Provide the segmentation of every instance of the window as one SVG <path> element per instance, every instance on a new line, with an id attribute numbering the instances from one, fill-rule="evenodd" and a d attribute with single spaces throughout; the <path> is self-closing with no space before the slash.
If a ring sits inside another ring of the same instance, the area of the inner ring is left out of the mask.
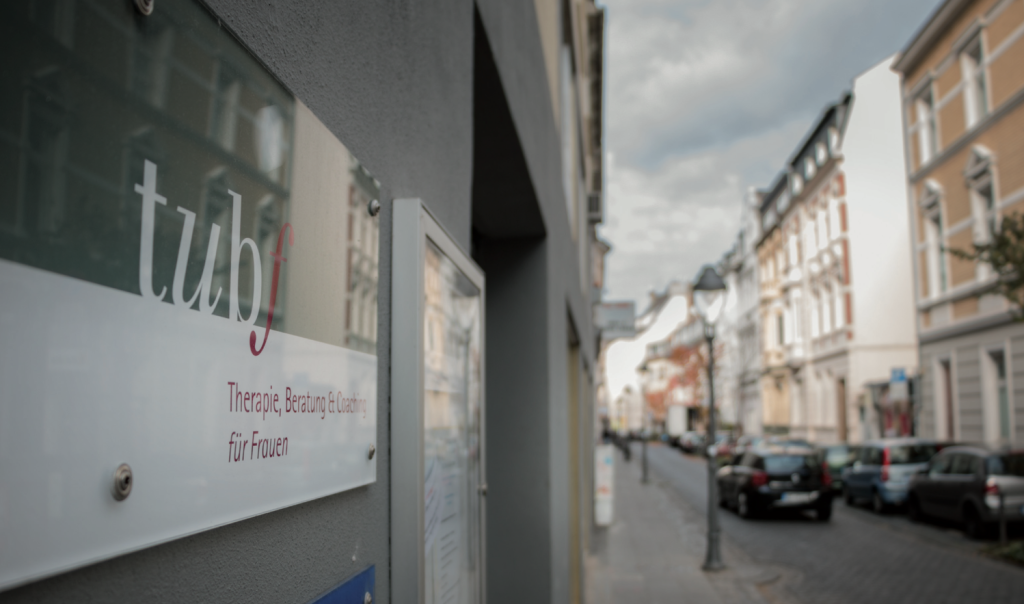
<path id="1" fill-rule="evenodd" d="M 833 289 L 835 297 L 834 299 L 835 315 L 835 326 L 837 330 L 843 327 L 845 323 L 845 304 L 844 295 L 840 286 L 837 282 Z"/>
<path id="2" fill-rule="evenodd" d="M 818 166 L 822 166 L 827 161 L 828 157 L 828 152 L 826 146 L 823 142 L 818 142 L 815 147 L 815 158 Z M 830 130 L 829 134 L 831 137 L 832 130 Z"/>
<path id="3" fill-rule="evenodd" d="M 940 416 L 945 422 L 945 431 L 944 436 L 951 440 L 955 438 L 952 386 L 951 361 L 948 359 L 940 360 L 938 365 L 940 382 L 938 385 L 941 396 L 940 404 L 942 408 L 939 410 Z"/>
<path id="4" fill-rule="evenodd" d="M 832 332 L 832 311 L 831 296 L 822 296 L 822 333 L 825 334 Z"/>
<path id="5" fill-rule="evenodd" d="M 800 295 L 800 290 L 795 290 L 794 295 L 791 312 L 792 322 L 792 341 L 799 342 L 803 340 L 803 335 L 801 327 L 803 318 L 801 312 L 803 307 L 802 298 Z"/>
<path id="6" fill-rule="evenodd" d="M 228 63 L 220 62 L 218 66 L 218 71 L 216 77 L 216 89 L 210 123 L 210 136 L 227 151 L 234 151 L 235 147 L 241 96 L 243 84 L 241 76 Z"/>
<path id="7" fill-rule="evenodd" d="M 980 32 L 965 48 L 960 55 L 965 94 L 964 103 L 966 115 L 966 124 L 968 128 L 973 126 L 988 114 L 986 86 L 985 66 L 981 36 Z"/>
<path id="8" fill-rule="evenodd" d="M 1015 476 L 1024 477 L 1024 454 L 1016 453 L 1012 453 L 991 457 L 987 461 L 987 467 L 989 475 Z"/>
<path id="9" fill-rule="evenodd" d="M 803 189 L 804 182 L 802 177 L 799 174 L 795 173 L 791 175 L 791 190 L 792 194 L 796 196 L 800 195 Z"/>
<path id="10" fill-rule="evenodd" d="M 973 457 L 966 454 L 954 454 L 951 461 L 949 473 L 962 475 L 971 474 L 973 469 L 972 466 Z"/>
<path id="11" fill-rule="evenodd" d="M 994 429 L 987 431 L 990 438 L 995 437 L 1004 442 L 1009 441 L 1011 433 L 1010 403 L 1008 390 L 1005 354 L 1003 349 L 986 351 L 985 359 L 986 402 L 995 421 Z"/>
<path id="12" fill-rule="evenodd" d="M 951 461 L 954 455 L 938 455 L 930 461 L 929 474 L 931 476 L 950 474 Z"/>
<path id="13" fill-rule="evenodd" d="M 974 234 L 976 243 L 988 243 L 997 228 L 997 214 L 995 206 L 995 199 L 990 172 L 986 172 L 971 184 L 972 212 L 975 222 Z"/>
<path id="14" fill-rule="evenodd" d="M 840 235 L 841 229 L 839 210 L 839 200 L 834 197 L 830 197 L 828 202 L 829 220 L 830 239 L 835 239 Z"/>
<path id="15" fill-rule="evenodd" d="M 799 471 L 804 468 L 816 468 L 818 464 L 816 456 L 790 455 L 779 455 L 765 458 L 766 471 L 770 474 L 790 474 Z"/>
<path id="16" fill-rule="evenodd" d="M 944 235 L 941 215 L 941 211 L 937 211 L 926 220 L 926 229 L 928 272 L 928 288 L 930 297 L 938 296 L 947 290 L 947 274 L 942 249 Z"/>
<path id="17" fill-rule="evenodd" d="M 814 338 L 818 337 L 819 333 L 819 317 L 821 301 L 820 296 L 816 294 L 813 298 L 811 305 L 811 337 Z"/>
<path id="18" fill-rule="evenodd" d="M 806 157 L 804 160 L 804 177 L 809 181 L 815 177 L 816 173 L 817 167 L 814 161 L 811 157 Z"/>
<path id="19" fill-rule="evenodd" d="M 783 314 L 780 313 L 776 315 L 776 322 L 777 342 L 779 346 L 785 345 L 785 322 Z"/>
<path id="20" fill-rule="evenodd" d="M 937 452 L 937 446 L 928 444 L 910 445 L 890 447 L 890 464 L 908 464 L 927 463 Z M 972 458 L 968 457 L 968 461 Z"/>
<path id="21" fill-rule="evenodd" d="M 828 218 L 826 210 L 824 208 L 818 211 L 817 226 L 817 242 L 819 250 L 823 250 L 827 247 L 829 239 L 828 234 Z"/>
<path id="22" fill-rule="evenodd" d="M 837 128 L 831 126 L 828 130 L 828 149 L 831 155 L 834 156 L 838 153 L 841 142 L 839 133 Z"/>
<path id="23" fill-rule="evenodd" d="M 935 154 L 937 150 L 937 127 L 932 93 L 930 86 L 914 100 L 918 120 L 916 124 L 919 152 L 918 162 L 919 166 L 928 162 Z"/>

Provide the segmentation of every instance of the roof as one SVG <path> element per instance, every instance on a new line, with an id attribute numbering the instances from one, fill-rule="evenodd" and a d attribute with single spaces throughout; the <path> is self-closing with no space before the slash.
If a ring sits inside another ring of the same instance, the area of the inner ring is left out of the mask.
<path id="1" fill-rule="evenodd" d="M 794 151 L 787 160 L 785 167 L 776 177 L 767 191 L 762 192 L 759 213 L 763 216 L 787 189 L 790 173 L 794 171 L 800 172 L 800 159 L 807 154 L 816 142 L 826 136 L 829 127 L 834 126 L 844 135 L 850 113 L 849 109 L 853 101 L 852 91 L 844 91 L 838 101 L 829 104 L 825 107 L 797 145 Z M 762 234 L 762 239 L 773 229 L 768 228 Z"/>
<path id="2" fill-rule="evenodd" d="M 918 65 L 931 47 L 959 15 L 971 4 L 971 0 L 945 0 L 934 11 L 901 51 L 891 67 L 904 75 Z"/>

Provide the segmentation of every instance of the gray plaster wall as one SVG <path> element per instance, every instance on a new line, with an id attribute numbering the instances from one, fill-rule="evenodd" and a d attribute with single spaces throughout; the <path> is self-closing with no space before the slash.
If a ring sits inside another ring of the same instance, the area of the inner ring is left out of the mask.
<path id="1" fill-rule="evenodd" d="M 474 181 L 474 228 L 484 228 L 491 221 L 476 224 L 492 199 L 514 206 L 518 212 L 531 215 L 539 210 L 544 241 L 541 251 L 543 271 L 516 278 L 543 296 L 543 304 L 534 304 L 531 311 L 501 314 L 496 307 L 495 293 L 505 279 L 517 273 L 497 269 L 492 250 L 503 241 L 517 240 L 527 248 L 536 231 L 485 233 L 478 258 L 488 277 L 488 481 L 497 490 L 519 493 L 516 502 L 499 501 L 494 489 L 488 496 L 488 595 L 491 603 L 532 601 L 567 602 L 570 596 L 570 526 L 574 513 L 584 517 L 583 510 L 570 510 L 570 473 L 567 357 L 569 320 L 578 330 L 581 360 L 590 367 L 594 365 L 594 342 L 589 303 L 582 290 L 577 242 L 572 239 L 562 183 L 559 130 L 554 119 L 533 3 L 498 0 L 478 0 L 479 36 L 486 40 L 513 127 L 508 136 L 523 155 L 525 174 L 505 174 L 505 178 L 528 179 L 532 189 L 511 198 L 501 197 L 506 187 Z M 498 329 L 532 331 L 538 324 L 543 330 L 543 342 L 528 342 L 537 357 L 522 357 L 525 346 L 509 346 L 495 335 Z M 516 432 L 496 419 L 515 411 L 530 429 Z M 503 263 L 515 256 L 524 267 L 534 259 L 534 253 L 505 247 Z M 526 369 L 531 360 L 542 359 L 545 368 L 543 380 Z M 479 119 L 503 119 L 475 107 Z M 477 145 L 499 145 L 502 141 L 477 139 Z M 486 158 L 487 148 L 475 148 L 477 159 Z M 501 317 L 510 317 L 500 327 L 493 324 Z M 482 81 L 488 76 L 477 67 L 477 76 Z M 522 476 L 502 475 L 502 471 L 519 472 Z M 515 492 L 512 485 L 527 481 Z"/>

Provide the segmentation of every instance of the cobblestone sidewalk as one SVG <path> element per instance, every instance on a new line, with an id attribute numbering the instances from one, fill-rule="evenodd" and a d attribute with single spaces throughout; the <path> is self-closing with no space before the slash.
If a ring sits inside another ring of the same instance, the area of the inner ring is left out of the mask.
<path id="1" fill-rule="evenodd" d="M 640 455 L 634 455 L 631 462 L 625 462 L 619 452 L 616 459 L 615 480 L 614 522 L 610 527 L 598 531 L 586 563 L 587 578 L 585 596 L 587 604 L 604 604 L 641 602 L 649 604 L 670 603 L 718 604 L 777 603 L 783 601 L 772 595 L 771 586 L 779 577 L 777 572 L 748 563 L 742 553 L 723 543 L 730 564 L 727 570 L 707 574 L 700 569 L 705 555 L 706 523 L 696 511 L 666 489 L 652 472 L 649 484 L 641 484 Z"/>

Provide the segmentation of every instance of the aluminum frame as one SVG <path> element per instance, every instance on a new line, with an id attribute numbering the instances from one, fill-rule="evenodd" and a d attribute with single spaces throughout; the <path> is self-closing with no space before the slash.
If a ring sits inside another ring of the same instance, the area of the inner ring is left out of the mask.
<path id="1" fill-rule="evenodd" d="M 482 603 L 486 601 L 486 292 L 484 272 L 456 242 L 430 213 L 421 199 L 399 199 L 393 201 L 393 213 L 391 335 L 391 399 L 390 403 L 391 480 L 391 599 L 397 602 L 425 602 L 424 483 L 424 266 L 426 243 L 429 238 L 481 292 L 481 346 L 480 463 L 480 534 L 479 586 Z"/>

